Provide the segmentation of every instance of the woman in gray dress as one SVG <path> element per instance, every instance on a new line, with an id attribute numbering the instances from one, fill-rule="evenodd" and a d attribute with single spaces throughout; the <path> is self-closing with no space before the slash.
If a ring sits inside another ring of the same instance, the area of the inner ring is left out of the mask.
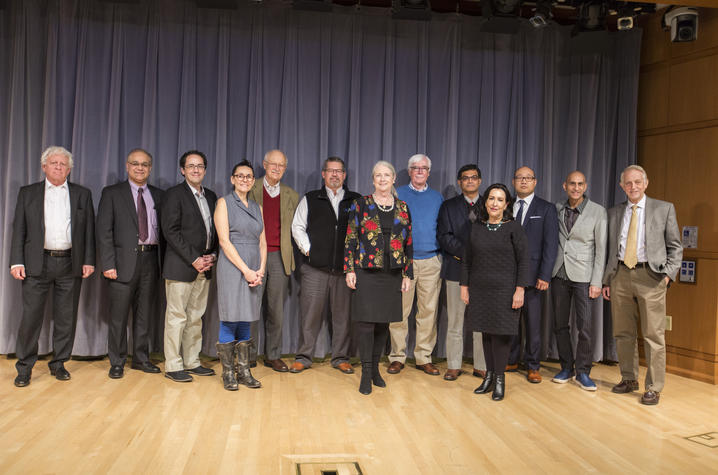
<path id="1" fill-rule="evenodd" d="M 218 306 L 220 319 L 219 340 L 216 346 L 223 369 L 222 376 L 225 390 L 238 390 L 238 382 L 252 388 L 260 388 L 262 384 L 252 376 L 250 369 L 250 351 L 254 343 L 251 338 L 250 323 L 259 319 L 261 300 L 261 285 L 265 270 L 267 251 L 261 208 L 256 202 L 248 199 L 248 193 L 255 181 L 253 167 L 246 159 L 234 167 L 231 178 L 234 191 L 217 201 L 214 219 L 221 249 L 217 267 Z"/>

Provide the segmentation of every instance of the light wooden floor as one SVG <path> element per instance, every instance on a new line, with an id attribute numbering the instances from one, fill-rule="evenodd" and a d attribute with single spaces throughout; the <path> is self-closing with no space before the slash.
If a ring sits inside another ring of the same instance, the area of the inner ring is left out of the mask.
<path id="1" fill-rule="evenodd" d="M 173 383 L 162 375 L 150 375 L 127 369 L 123 380 L 109 380 L 109 361 L 72 361 L 67 364 L 73 380 L 61 383 L 50 376 L 45 361 L 38 361 L 30 387 L 14 388 L 14 360 L 0 357 L 0 473 L 208 473 L 297 474 L 296 462 L 357 461 L 363 474 L 586 473 L 718 473 L 718 387 L 669 374 L 659 406 L 647 407 L 638 403 L 639 393 L 615 396 L 609 389 L 618 378 L 618 368 L 598 365 L 593 372 L 600 391 L 588 394 L 573 383 L 558 385 L 548 381 L 556 365 L 542 368 L 543 384 L 530 385 L 519 372 L 507 375 L 507 399 L 499 403 L 471 393 L 480 380 L 463 374 L 456 383 L 428 376 L 408 366 L 400 375 L 384 375 L 389 386 L 366 397 L 357 392 L 359 374 L 344 375 L 323 362 L 299 375 L 276 373 L 262 366 L 254 372 L 265 387 L 255 390 L 242 387 L 236 392 L 223 391 L 219 376 L 198 378 L 191 384 Z M 703 445 L 686 438 L 706 433 Z M 219 371 L 218 361 L 211 364 Z"/>

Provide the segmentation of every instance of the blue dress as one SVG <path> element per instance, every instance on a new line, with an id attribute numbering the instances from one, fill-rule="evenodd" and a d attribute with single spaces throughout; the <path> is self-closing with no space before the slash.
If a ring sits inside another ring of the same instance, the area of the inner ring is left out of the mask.
<path id="1" fill-rule="evenodd" d="M 250 322 L 259 320 L 261 300 L 261 286 L 250 287 L 243 274 L 226 256 L 224 252 L 220 247 L 217 271 L 218 306 L 220 320 L 230 322 Z M 263 228 L 262 214 L 259 205 L 252 200 L 248 200 L 248 206 L 244 205 L 234 191 L 224 197 L 227 209 L 229 229 L 229 238 L 242 259 L 250 269 L 255 270 L 259 268 L 261 261 L 259 241 Z"/>

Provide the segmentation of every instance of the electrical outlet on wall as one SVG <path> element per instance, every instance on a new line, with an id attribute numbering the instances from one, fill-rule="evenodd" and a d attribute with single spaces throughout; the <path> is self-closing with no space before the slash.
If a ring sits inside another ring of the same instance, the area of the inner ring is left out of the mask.
<path id="1" fill-rule="evenodd" d="M 672 316 L 668 315 L 666 315 L 666 321 L 665 330 L 668 331 L 672 330 Z"/>

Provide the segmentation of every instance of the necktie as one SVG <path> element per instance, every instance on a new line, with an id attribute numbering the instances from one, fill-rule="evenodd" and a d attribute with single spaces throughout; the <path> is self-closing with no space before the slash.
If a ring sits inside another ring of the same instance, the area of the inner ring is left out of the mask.
<path id="1" fill-rule="evenodd" d="M 524 224 L 522 223 L 523 219 L 523 213 L 525 201 L 523 200 L 519 200 L 520 207 L 516 217 L 516 219 L 520 224 Z"/>
<path id="2" fill-rule="evenodd" d="M 469 205 L 469 213 L 468 215 L 469 219 L 472 223 L 476 221 L 478 217 L 477 214 L 474 204 L 474 202 L 470 202 Z"/>
<path id="3" fill-rule="evenodd" d="M 637 205 L 633 205 L 631 218 L 629 226 L 624 257 L 624 263 L 628 268 L 633 269 L 636 265 L 638 261 L 637 256 L 637 244 L 638 226 Z"/>
<path id="4" fill-rule="evenodd" d="M 148 238 L 147 210 L 145 202 L 143 198 L 143 188 L 138 188 L 137 207 L 137 212 L 139 232 L 139 238 L 140 242 L 145 242 Z"/>

